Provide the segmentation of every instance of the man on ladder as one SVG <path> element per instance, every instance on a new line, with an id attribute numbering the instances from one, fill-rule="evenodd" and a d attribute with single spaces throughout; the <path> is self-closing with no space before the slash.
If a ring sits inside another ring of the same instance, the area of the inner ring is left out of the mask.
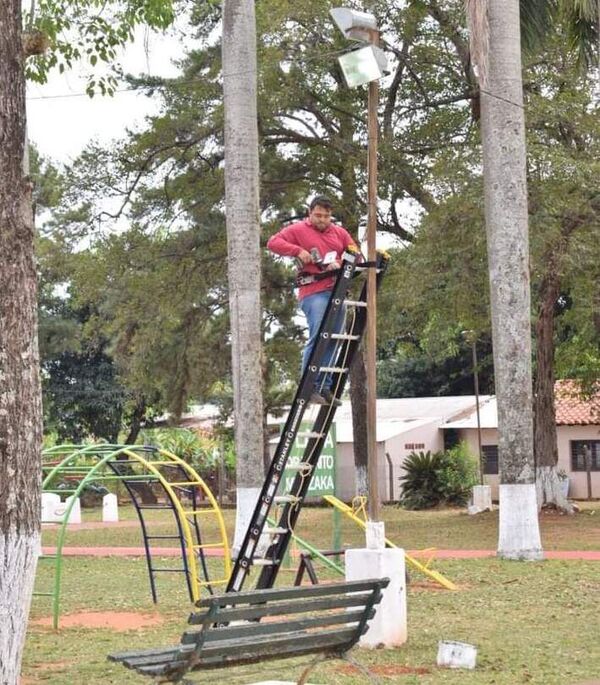
<path id="1" fill-rule="evenodd" d="M 341 256 L 346 251 L 358 252 L 358 247 L 348 231 L 343 227 L 332 223 L 332 202 L 326 195 L 318 195 L 310 203 L 307 218 L 283 228 L 271 237 L 267 244 L 268 249 L 277 255 L 295 257 L 302 265 L 302 271 L 297 281 L 299 303 L 307 321 L 309 337 L 303 352 L 302 365 L 302 374 L 306 367 L 317 338 L 320 325 L 326 310 L 341 262 Z M 317 404 L 340 405 L 341 401 L 333 396 L 331 375 L 323 373 L 317 379 L 310 401 Z M 323 366 L 328 367 L 336 347 L 331 344 L 323 361 Z M 340 317 L 335 323 L 334 332 L 339 332 L 343 323 L 343 313 L 340 309 Z"/>

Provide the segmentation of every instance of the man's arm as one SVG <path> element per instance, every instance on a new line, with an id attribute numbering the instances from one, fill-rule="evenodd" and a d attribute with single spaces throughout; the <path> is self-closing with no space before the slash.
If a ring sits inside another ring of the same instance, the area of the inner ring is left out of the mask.
<path id="1" fill-rule="evenodd" d="M 272 236 L 267 243 L 267 248 L 272 252 L 278 255 L 283 256 L 297 257 L 305 264 L 311 263 L 312 259 L 311 254 L 293 241 L 294 237 L 292 232 L 285 228 Z"/>

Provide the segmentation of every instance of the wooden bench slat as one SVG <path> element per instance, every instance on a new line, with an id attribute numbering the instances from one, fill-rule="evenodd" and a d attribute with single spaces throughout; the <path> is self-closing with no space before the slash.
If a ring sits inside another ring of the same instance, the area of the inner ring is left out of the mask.
<path id="1" fill-rule="evenodd" d="M 330 644 L 345 644 L 356 632 L 356 626 L 351 626 L 316 632 L 297 631 L 279 635 L 273 635 L 267 640 L 257 640 L 256 637 L 206 644 L 201 648 L 200 659 L 204 656 L 208 658 L 218 655 L 222 656 L 227 655 L 240 656 L 244 654 L 261 655 L 273 652 L 277 653 L 286 648 L 305 643 L 310 644 L 320 644 L 326 641 Z"/>
<path id="2" fill-rule="evenodd" d="M 167 656 L 179 652 L 180 648 L 179 644 L 168 647 L 125 652 L 110 654 L 108 656 L 108 660 L 116 662 L 120 662 L 131 658 L 148 656 L 163 655 Z"/>
<path id="3" fill-rule="evenodd" d="M 346 629 L 329 631 L 325 633 L 299 633 L 294 636 L 290 635 L 280 639 L 275 638 L 268 642 L 256 643 L 253 649 L 240 645 L 230 644 L 225 650 L 222 645 L 202 651 L 200 661 L 193 666 L 191 670 L 201 670 L 205 668 L 217 668 L 232 664 L 255 663 L 259 660 L 290 658 L 317 651 L 322 652 L 343 652 L 353 646 L 358 638 L 355 627 Z M 167 675 L 175 670 L 175 663 L 136 668 L 141 674 L 157 676 Z"/>
<path id="4" fill-rule="evenodd" d="M 371 579 L 365 580 L 315 585 L 278 589 L 265 589 L 214 596 L 196 602 L 196 606 L 200 608 L 216 605 L 220 607 L 233 606 L 240 604 L 259 604 L 265 602 L 271 602 L 280 600 L 297 599 L 305 596 L 314 597 L 340 593 L 346 594 L 351 592 L 370 591 L 376 586 L 385 587 L 384 579 Z"/>
<path id="5" fill-rule="evenodd" d="M 348 611 L 295 619 L 287 621 L 269 622 L 265 623 L 253 622 L 242 625 L 228 626 L 207 631 L 203 637 L 205 645 L 214 642 L 253 636 L 268 636 L 274 633 L 294 632 L 300 630 L 322 628 L 326 626 L 356 623 L 362 619 L 365 611 L 361 608 L 360 610 Z M 193 644 L 203 635 L 202 631 L 186 631 L 183 635 L 181 640 L 182 644 Z M 376 612 L 372 609 L 367 618 L 371 619 Z"/>
<path id="6" fill-rule="evenodd" d="M 220 609 L 218 613 L 218 621 L 225 623 L 241 620 L 250 620 L 258 618 L 311 612 L 365 606 L 371 597 L 371 593 L 362 594 L 342 595 L 312 599 L 307 599 L 302 602 L 292 602 L 275 604 L 257 605 L 242 607 Z M 188 623 L 192 625 L 203 624 L 207 616 L 203 612 L 198 614 L 194 613 L 188 618 Z"/>

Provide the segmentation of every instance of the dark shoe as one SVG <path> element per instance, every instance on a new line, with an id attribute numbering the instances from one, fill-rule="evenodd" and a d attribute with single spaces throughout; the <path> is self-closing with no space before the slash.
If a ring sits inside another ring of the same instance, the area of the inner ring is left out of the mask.
<path id="1" fill-rule="evenodd" d="M 309 399 L 309 402 L 316 404 L 325 405 L 329 404 L 329 401 L 323 396 L 316 391 L 315 392 L 314 390 Z"/>
<path id="2" fill-rule="evenodd" d="M 342 405 L 342 401 L 334 396 L 333 392 L 329 389 L 323 389 L 322 392 L 323 397 L 326 399 L 327 404 L 338 407 Z"/>

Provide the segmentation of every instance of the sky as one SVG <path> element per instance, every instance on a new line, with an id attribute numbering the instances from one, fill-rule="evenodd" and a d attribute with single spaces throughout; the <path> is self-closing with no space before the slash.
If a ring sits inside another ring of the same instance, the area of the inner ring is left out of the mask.
<path id="1" fill-rule="evenodd" d="M 93 140 L 106 143 L 123 135 L 127 129 L 134 129 L 143 123 L 144 117 L 158 112 L 159 103 L 135 91 L 119 91 L 113 97 L 98 95 L 91 99 L 85 92 L 86 81 L 82 67 L 77 67 L 61 76 L 57 71 L 52 73 L 47 84 L 28 83 L 27 94 L 27 113 L 29 137 L 43 155 L 48 156 L 59 162 L 67 164 L 78 156 L 87 143 Z M 144 73 L 157 76 L 172 77 L 178 73 L 172 61 L 183 55 L 183 44 L 171 35 L 163 35 L 139 30 L 133 43 L 123 51 L 121 63 L 126 72 L 136 75 Z"/>
<path id="2" fill-rule="evenodd" d="M 123 84 L 114 96 L 95 95 L 92 99 L 85 93 L 86 79 L 82 68 L 76 66 L 71 70 L 61 75 L 56 71 L 51 74 L 47 84 L 41 85 L 29 82 L 27 89 L 27 115 L 29 140 L 34 143 L 41 154 L 61 164 L 69 164 L 81 153 L 88 142 L 95 141 L 106 144 L 125 135 L 126 130 L 135 130 L 142 127 L 145 117 L 158 113 L 160 105 L 160 99 L 153 100 L 137 91 L 126 90 L 128 84 Z M 120 59 L 124 71 L 133 75 L 148 74 L 155 76 L 172 77 L 177 76 L 177 68 L 174 61 L 184 56 L 185 44 L 171 32 L 164 34 L 138 29 L 134 42 L 125 49 Z M 379 233 L 377 237 L 377 246 L 384 249 L 398 245 L 398 240 L 388 235 Z M 404 214 L 409 217 L 414 215 L 414 209 L 408 206 Z M 179 35 L 184 31 L 179 26 Z"/>

